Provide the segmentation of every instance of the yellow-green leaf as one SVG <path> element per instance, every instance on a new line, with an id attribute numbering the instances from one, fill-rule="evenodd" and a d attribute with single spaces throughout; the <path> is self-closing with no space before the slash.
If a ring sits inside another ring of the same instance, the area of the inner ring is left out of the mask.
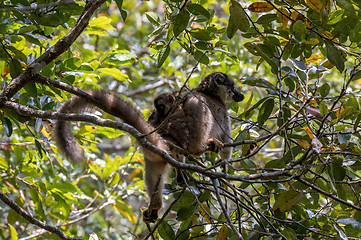
<path id="1" fill-rule="evenodd" d="M 18 236 L 16 230 L 13 226 L 9 224 L 8 227 L 10 237 L 11 235 L 11 240 L 18 240 Z"/>
<path id="2" fill-rule="evenodd" d="M 114 160 L 111 160 L 107 154 L 105 154 L 106 165 L 103 170 L 103 175 L 104 179 L 106 179 L 114 172 L 120 167 L 120 165 L 124 164 L 125 162 L 122 157 L 118 156 L 115 157 Z"/>
<path id="3" fill-rule="evenodd" d="M 117 200 L 115 205 L 114 206 L 114 207 L 120 214 L 124 216 L 133 224 L 135 224 L 137 220 L 135 215 L 134 214 L 131 206 L 126 202 L 122 200 Z"/>
<path id="4" fill-rule="evenodd" d="M 106 75 L 109 75 L 113 77 L 117 80 L 122 81 L 127 81 L 129 78 L 127 74 L 122 73 L 119 69 L 115 68 L 99 68 L 98 71 Z"/>
<path id="5" fill-rule="evenodd" d="M 314 10 L 318 12 L 322 12 L 321 11 L 323 7 L 323 5 L 321 1 L 319 0 L 305 0 L 305 2 L 307 5 L 309 7 Z"/>
<path id="6" fill-rule="evenodd" d="M 94 19 L 89 22 L 89 26 L 93 28 L 96 28 L 104 30 L 113 30 L 114 28 L 110 23 L 112 22 L 111 18 L 105 16 L 101 16 Z"/>

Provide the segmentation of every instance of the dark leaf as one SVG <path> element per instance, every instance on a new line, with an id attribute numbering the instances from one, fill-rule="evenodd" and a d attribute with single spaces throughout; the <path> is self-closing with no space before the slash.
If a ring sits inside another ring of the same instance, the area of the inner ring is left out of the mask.
<path id="1" fill-rule="evenodd" d="M 17 76 L 21 74 L 22 70 L 22 67 L 20 61 L 16 59 L 12 59 L 10 62 L 10 75 L 12 78 L 16 78 Z"/>
<path id="2" fill-rule="evenodd" d="M 294 67 L 301 71 L 305 71 L 307 70 L 307 66 L 306 65 L 303 61 L 299 61 L 293 58 L 291 58 L 292 64 L 293 62 Z"/>
<path id="3" fill-rule="evenodd" d="M 259 114 L 257 120 L 258 123 L 261 127 L 269 117 L 271 114 L 274 107 L 274 100 L 275 99 L 271 98 L 267 100 L 262 104 L 262 105 L 260 109 Z"/>
<path id="4" fill-rule="evenodd" d="M 165 240 L 173 240 L 175 239 L 175 235 L 174 231 L 170 225 L 165 221 L 162 221 L 159 226 L 158 229 L 159 235 Z"/>
<path id="5" fill-rule="evenodd" d="M 185 10 L 183 10 L 179 12 L 179 13 L 176 17 L 174 21 L 173 30 L 174 36 L 176 37 L 185 30 L 188 25 L 190 17 L 189 12 Z"/>
<path id="6" fill-rule="evenodd" d="M 234 35 L 237 30 L 239 30 L 243 32 L 247 32 L 250 27 L 250 24 L 248 18 L 241 5 L 237 2 L 233 0 L 231 0 L 231 4 L 229 8 L 230 14 L 229 20 L 227 28 L 227 35 L 230 40 Z"/>
<path id="7" fill-rule="evenodd" d="M 327 56 L 329 60 L 332 64 L 336 66 L 337 69 L 341 72 L 343 72 L 345 66 L 344 65 L 344 59 L 342 58 L 341 51 L 332 44 L 333 43 L 326 42 L 327 54 Z"/>
<path id="8" fill-rule="evenodd" d="M 4 117 L 0 120 L 2 120 L 2 124 L 4 129 L 7 136 L 9 137 L 11 136 L 13 131 L 12 122 L 6 117 Z"/>
<path id="9" fill-rule="evenodd" d="M 195 59 L 201 63 L 206 64 L 204 65 L 208 65 L 209 63 L 209 59 L 208 57 L 204 52 L 200 51 L 197 50 L 193 55 Z"/>
<path id="10" fill-rule="evenodd" d="M 207 18 L 208 19 L 209 19 L 211 15 L 210 14 L 202 5 L 198 4 L 197 4 L 192 3 L 187 5 L 187 8 L 192 14 L 197 15 L 201 15 Z"/>
<path id="11" fill-rule="evenodd" d="M 169 55 L 170 51 L 170 48 L 168 44 L 166 47 L 165 47 L 159 51 L 158 60 L 157 68 L 160 68 Z"/>
<path id="12" fill-rule="evenodd" d="M 199 29 L 192 29 L 190 33 L 192 37 L 193 37 L 199 40 L 208 41 L 215 39 L 215 34 L 213 32 L 206 29 L 201 29 L 197 28 Z"/>
<path id="13" fill-rule="evenodd" d="M 330 89 L 330 85 L 328 83 L 324 83 L 319 89 L 320 94 L 322 97 L 326 97 L 329 93 Z"/>

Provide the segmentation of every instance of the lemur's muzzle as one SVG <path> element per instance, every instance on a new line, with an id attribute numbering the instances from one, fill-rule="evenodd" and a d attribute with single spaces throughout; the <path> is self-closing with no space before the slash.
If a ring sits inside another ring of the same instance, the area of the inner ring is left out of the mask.
<path id="1" fill-rule="evenodd" d="M 244 99 L 244 95 L 237 91 L 238 90 L 233 90 L 233 94 L 232 98 L 235 102 L 239 102 L 243 100 Z"/>

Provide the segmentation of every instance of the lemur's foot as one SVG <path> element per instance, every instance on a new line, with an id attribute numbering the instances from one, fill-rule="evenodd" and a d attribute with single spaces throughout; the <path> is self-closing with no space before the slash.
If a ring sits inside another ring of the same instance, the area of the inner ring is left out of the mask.
<path id="1" fill-rule="evenodd" d="M 155 223 L 157 221 L 158 217 L 158 209 L 147 209 L 143 211 L 143 222 L 148 223 Z"/>
<path id="2" fill-rule="evenodd" d="M 184 187 L 187 186 L 186 183 L 186 181 L 187 183 L 189 179 L 187 175 L 182 171 L 178 169 L 177 170 L 176 175 L 176 179 L 177 183 L 180 187 Z"/>
<path id="3" fill-rule="evenodd" d="M 223 149 L 223 143 L 217 139 L 213 138 L 209 139 L 208 138 L 208 142 L 207 144 L 209 148 L 209 150 L 217 153 Z"/>

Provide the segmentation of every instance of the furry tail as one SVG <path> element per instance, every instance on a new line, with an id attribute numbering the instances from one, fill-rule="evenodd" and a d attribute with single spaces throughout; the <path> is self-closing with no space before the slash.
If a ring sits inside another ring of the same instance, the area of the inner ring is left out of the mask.
<path id="1" fill-rule="evenodd" d="M 126 123 L 132 126 L 144 135 L 154 130 L 153 126 L 146 121 L 140 112 L 135 109 L 130 103 L 108 92 L 102 91 L 92 91 L 88 93 L 94 97 L 101 105 L 101 109 L 110 114 L 121 119 Z M 69 121 L 58 120 L 56 121 L 54 131 L 55 135 L 55 139 L 60 149 L 66 156 L 75 161 L 79 162 L 84 158 L 82 149 L 74 139 Z M 87 107 L 95 107 L 83 98 L 76 96 L 66 102 L 59 108 L 58 112 L 65 113 L 79 113 Z M 153 133 L 147 136 L 147 140 L 151 142 L 152 144 L 166 152 L 168 152 L 168 148 L 163 138 L 158 133 Z M 143 149 L 144 156 L 149 160 L 155 162 L 164 161 L 163 159 L 147 150 Z"/>

